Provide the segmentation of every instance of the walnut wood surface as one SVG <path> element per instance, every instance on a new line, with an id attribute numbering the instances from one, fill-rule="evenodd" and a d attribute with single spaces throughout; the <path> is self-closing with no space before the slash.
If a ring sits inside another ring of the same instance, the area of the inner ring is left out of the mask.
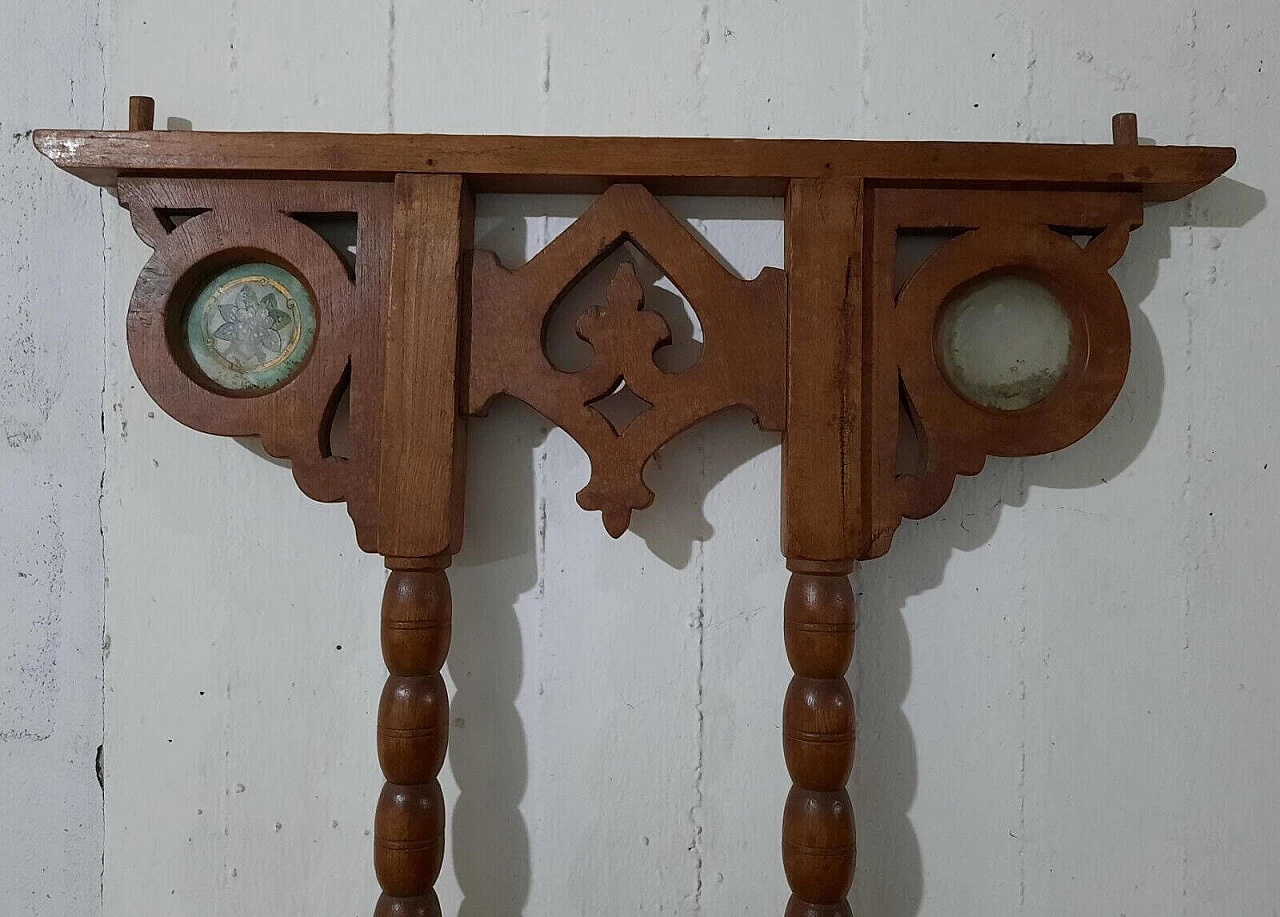
<path id="1" fill-rule="evenodd" d="M 711 414 L 736 404 L 751 408 L 762 428 L 780 430 L 784 422 L 786 282 L 781 271 L 768 267 L 753 281 L 743 281 L 725 270 L 695 236 L 640 185 L 614 185 L 587 212 L 518 271 L 506 270 L 491 252 L 476 252 L 471 285 L 471 325 L 468 411 L 481 413 L 491 398 L 502 392 L 521 399 L 568 432 L 591 457 L 592 477 L 577 499 L 584 509 L 600 511 L 608 533 L 618 538 L 629 525 L 632 510 L 647 507 L 654 498 L 641 476 L 646 462 L 671 438 Z M 654 350 L 670 340 L 670 331 L 659 314 L 643 309 L 643 293 L 630 263 L 625 263 L 608 288 L 607 302 L 582 315 L 576 331 L 594 350 L 592 363 L 579 373 L 565 373 L 552 366 L 545 353 L 545 328 L 549 313 L 576 281 L 628 239 L 664 270 L 693 306 L 702 325 L 703 347 L 696 365 L 680 373 L 665 373 L 653 363 Z M 619 431 L 591 405 L 622 385 L 652 405 Z"/>
<path id="2" fill-rule="evenodd" d="M 396 178 L 384 355 L 378 526 L 378 550 L 386 556 L 417 557 L 456 553 L 461 548 L 465 483 L 465 421 L 458 408 L 465 385 L 463 358 L 464 285 L 463 259 L 472 239 L 471 196 L 460 176 L 403 175 Z"/>
<path id="3" fill-rule="evenodd" d="M 797 180 L 790 185 L 786 202 L 785 256 L 788 279 L 787 341 L 787 421 L 783 437 L 782 518 L 782 548 L 784 555 L 841 561 L 859 555 L 858 532 L 852 522 L 864 497 L 863 400 L 865 319 L 863 287 L 868 278 L 864 205 L 871 193 L 865 182 L 842 180 Z"/>
<path id="4" fill-rule="evenodd" d="M 386 782 L 378 802 L 374 830 L 374 866 L 383 894 L 375 911 L 376 917 L 439 916 L 439 905 L 433 888 L 443 862 L 445 838 L 445 810 L 438 775 L 446 757 L 450 705 L 441 672 L 450 644 L 452 612 L 449 584 L 444 568 L 393 568 L 386 584 L 382 608 L 382 646 L 389 674 L 379 706 L 377 736 L 379 760 Z"/>
<path id="5" fill-rule="evenodd" d="M 155 102 L 153 98 L 142 96 L 132 96 L 129 101 L 129 132 L 150 131 L 154 129 Z"/>
<path id="6" fill-rule="evenodd" d="M 867 295 L 871 357 L 864 365 L 865 433 L 863 456 L 868 460 L 862 498 L 850 518 L 860 559 L 884 554 L 901 517 L 922 518 L 938 510 L 950 494 L 956 475 L 980 472 L 987 455 L 1018 456 L 1043 454 L 1067 447 L 1094 428 L 1114 403 L 1127 375 L 1130 341 L 1128 312 L 1109 270 L 1124 252 L 1131 231 L 1142 223 L 1142 201 L 1137 195 L 1066 192 L 926 191 L 906 189 L 875 190 L 871 283 Z M 942 372 L 935 330 L 941 309 L 969 285 L 982 278 L 1009 274 L 1022 276 L 1041 284 L 1055 296 L 1071 322 L 1071 348 L 1065 377 L 1043 401 L 1011 412 L 972 403 L 954 389 Z M 898 290 L 894 290 L 894 263 L 898 238 L 905 231 L 963 230 L 931 255 Z M 919 460 L 904 465 L 897 448 L 905 435 L 918 440 Z M 1091 238 L 1084 249 L 1070 237 L 1074 234 Z"/>
<path id="7" fill-rule="evenodd" d="M 453 614 L 445 567 L 461 545 L 466 421 L 499 393 L 521 398 L 572 435 L 591 458 L 593 476 L 578 498 L 616 537 L 653 497 L 641 475 L 654 452 L 685 428 L 730 405 L 747 405 L 765 428 L 783 430 L 782 547 L 792 574 L 784 602 L 784 645 L 794 673 L 783 708 L 783 753 L 793 783 L 782 818 L 782 860 L 792 895 L 786 917 L 848 917 L 856 849 L 853 810 L 845 787 L 854 763 L 855 713 L 845 674 L 854 650 L 854 599 L 847 576 L 856 560 L 885 552 L 901 519 L 926 516 L 944 503 L 958 475 L 980 471 L 987 455 L 1032 455 L 1062 448 L 1090 431 L 1108 411 L 1125 379 L 1130 345 L 1127 311 L 1109 270 L 1122 255 L 1146 200 L 1172 200 L 1215 178 L 1235 161 L 1229 148 L 1139 146 L 1136 117 L 1116 115 L 1110 146 L 420 135 L 167 133 L 151 131 L 155 104 L 141 97 L 130 102 L 131 132 L 40 131 L 35 144 L 60 167 L 117 190 L 140 237 L 155 250 L 138 279 L 128 315 L 129 349 L 140 379 L 160 407 L 190 427 L 222 435 L 259 435 L 269 454 L 291 458 L 299 487 L 318 500 L 347 500 L 361 547 L 388 557 L 381 635 L 388 676 L 378 711 L 378 756 L 386 781 L 375 816 L 374 865 L 383 892 L 376 917 L 441 917 L 434 887 L 443 860 L 445 812 L 438 778 L 448 744 L 448 700 L 442 674 Z M 1070 352 L 1062 382 L 1042 401 L 1014 412 L 976 405 L 947 380 L 937 348 L 940 311 L 977 282 L 1008 273 L 1038 282 L 1059 300 L 1072 327 Z M 287 269 L 308 289 L 318 315 L 314 347 L 296 374 L 276 389 L 230 393 L 202 379 L 180 339 L 183 311 L 212 272 L 251 261 Z M 555 369 L 544 352 L 547 317 L 570 287 L 626 240 L 668 273 L 699 315 L 705 342 L 695 366 L 676 374 L 659 371 L 652 356 L 671 334 L 624 263 L 601 304 L 580 316 L 577 333 L 593 347 L 593 362 L 577 374 Z M 653 196 L 658 192 L 785 195 L 786 265 L 748 281 L 730 274 L 698 238 Z M 473 194 L 485 191 L 603 191 L 585 214 L 524 266 L 510 271 L 490 252 L 472 252 Z M 328 213 L 354 216 L 359 229 L 353 269 L 305 220 Z M 900 285 L 894 270 L 903 233 L 944 233 L 948 239 Z M 651 406 L 620 430 L 592 407 L 623 383 Z M 342 392 L 350 396 L 350 455 L 335 456 L 330 435 Z"/>
<path id="8" fill-rule="evenodd" d="M 787 557 L 834 563 L 884 554 L 902 517 L 921 518 L 937 510 L 950 493 L 957 475 L 980 472 L 988 454 L 1012 456 L 1042 454 L 1066 447 L 1096 426 L 1116 399 L 1127 372 L 1130 340 L 1127 311 L 1109 270 L 1124 252 L 1130 231 L 1142 222 L 1142 201 L 1136 193 L 1028 192 L 871 188 L 862 183 L 801 181 L 794 182 L 787 201 L 788 341 L 788 409 L 783 452 L 783 550 Z M 997 275 L 1021 275 L 1043 285 L 1057 298 L 1070 318 L 1072 341 L 1066 376 L 1046 399 L 1023 410 L 1007 411 L 972 403 L 947 382 L 935 351 L 940 311 L 973 282 Z M 900 235 L 909 232 L 955 233 L 897 289 L 895 266 Z M 905 463 L 899 449 L 904 437 L 917 440 L 916 463 Z M 1083 250 L 1071 236 L 1091 239 Z"/>
<path id="9" fill-rule="evenodd" d="M 39 130 L 33 134 L 36 147 L 60 167 L 97 184 L 112 187 L 121 175 L 257 177 L 319 178 L 391 181 L 397 173 L 463 174 L 477 192 L 599 193 L 616 182 L 640 182 L 656 193 L 782 195 L 793 178 L 863 178 L 880 183 L 924 183 L 944 187 L 967 183 L 1024 188 L 1141 190 L 1149 201 L 1174 200 L 1211 181 L 1234 163 L 1235 151 L 1228 148 L 947 142 L 610 137 L 561 137 L 310 133 L 142 132 Z"/>
<path id="10" fill-rule="evenodd" d="M 845 899 L 853 880 L 856 844 L 852 804 L 845 788 L 854 762 L 855 722 L 853 699 L 844 676 L 853 655 L 855 621 L 853 592 L 846 574 L 793 572 L 784 600 L 784 634 L 788 658 L 795 674 L 788 689 L 783 710 L 783 747 L 787 767 L 794 784 L 787 798 L 783 819 L 782 861 L 793 894 L 786 915 L 848 915 Z"/>
<path id="11" fill-rule="evenodd" d="M 135 285 L 128 313 L 128 346 L 137 375 L 157 405 L 184 424 L 205 432 L 231 436 L 259 436 L 268 454 L 291 459 L 295 478 L 305 494 L 323 502 L 346 500 L 363 549 L 376 551 L 376 487 L 383 357 L 383 310 L 386 302 L 391 194 L 390 185 L 314 182 L 126 179 L 119 184 L 119 201 L 129 210 L 136 233 L 155 250 Z M 315 347 L 299 375 L 278 390 L 252 397 L 217 391 L 193 371 L 178 340 L 181 315 L 201 282 L 222 267 L 253 260 L 274 263 L 294 273 L 312 293 L 319 316 Z M 359 246 L 353 277 L 331 245 L 296 216 L 349 212 L 359 223 Z M 332 453 L 330 434 L 337 401 L 349 385 L 352 455 L 343 458 Z M 175 213 L 191 217 L 178 224 L 171 218 Z"/>

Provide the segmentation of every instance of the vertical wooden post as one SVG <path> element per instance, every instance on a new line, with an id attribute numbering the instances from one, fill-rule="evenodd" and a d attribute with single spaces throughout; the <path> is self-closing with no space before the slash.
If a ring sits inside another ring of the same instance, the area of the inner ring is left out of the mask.
<path id="1" fill-rule="evenodd" d="M 851 913 L 845 900 L 852 883 L 856 855 L 855 828 L 851 802 L 845 787 L 854 761 L 855 721 L 853 701 L 845 676 L 854 648 L 854 598 L 846 572 L 794 572 L 783 603 L 786 650 L 794 675 L 788 689 L 783 712 L 784 757 L 793 783 L 783 815 L 783 865 L 793 894 L 785 917 L 846 917 Z"/>
<path id="2" fill-rule="evenodd" d="M 460 175 L 397 175 L 392 225 L 391 274 L 384 329 L 385 353 L 379 482 L 378 549 L 386 557 L 420 558 L 455 554 L 461 545 L 465 482 L 465 418 L 460 409 L 466 377 L 463 350 L 465 261 L 469 256 L 473 227 L 473 196 Z"/>
<path id="3" fill-rule="evenodd" d="M 826 561 L 844 561 L 858 556 L 866 453 L 863 441 L 862 377 L 865 367 L 863 312 L 865 267 L 864 207 L 867 197 L 863 182 L 846 180 L 793 180 L 788 189 L 785 217 L 785 261 L 788 278 L 787 420 L 783 438 L 782 545 L 784 556 Z"/>
<path id="4" fill-rule="evenodd" d="M 388 560 L 391 569 L 382 604 L 382 649 L 389 674 L 379 703 L 377 737 L 379 762 L 386 780 L 375 814 L 374 867 L 383 892 L 374 917 L 440 917 L 440 908 L 434 888 L 443 860 L 445 844 L 445 807 L 438 779 L 448 746 L 449 702 L 441 671 L 447 656 L 451 635 L 451 597 L 445 559 L 420 561 Z"/>
<path id="5" fill-rule="evenodd" d="M 782 547 L 792 573 L 783 608 L 786 649 L 794 674 L 786 696 L 783 715 L 784 754 L 793 785 L 787 798 L 783 820 L 783 864 L 792 893 L 785 917 L 846 917 L 856 858 L 854 818 L 846 786 L 853 765 L 855 726 L 853 699 L 844 676 L 854 653 L 854 601 L 848 575 L 871 539 L 866 432 L 870 421 L 864 408 L 868 367 L 868 317 L 865 310 L 870 246 L 866 243 L 871 194 L 860 180 L 795 180 L 789 187 L 786 206 L 786 265 L 788 273 L 788 375 L 787 420 L 783 441 Z"/>
<path id="6" fill-rule="evenodd" d="M 383 891 L 374 917 L 441 917 L 435 888 L 445 851 L 445 810 L 438 778 L 447 751 L 449 702 L 442 674 L 451 636 L 451 594 L 445 571 L 461 543 L 465 479 L 465 418 L 459 409 L 464 395 L 465 262 L 472 242 L 472 195 L 460 175 L 397 175 L 392 223 L 389 293 L 383 319 L 384 355 L 378 484 L 378 546 L 390 570 L 382 607 L 382 647 L 389 674 L 378 710 L 378 754 L 386 782 L 377 806 L 374 836 L 374 868 Z"/>

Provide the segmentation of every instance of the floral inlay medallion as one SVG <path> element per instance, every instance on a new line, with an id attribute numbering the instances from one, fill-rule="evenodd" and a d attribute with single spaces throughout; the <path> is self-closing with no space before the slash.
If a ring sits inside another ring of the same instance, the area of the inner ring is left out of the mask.
<path id="1" fill-rule="evenodd" d="M 234 391 L 269 391 L 287 382 L 303 364 L 313 344 L 315 332 L 315 312 L 310 295 L 299 279 L 284 269 L 265 263 L 246 263 L 224 270 L 209 281 L 192 301 L 186 324 L 187 345 L 197 367 L 216 387 Z"/>

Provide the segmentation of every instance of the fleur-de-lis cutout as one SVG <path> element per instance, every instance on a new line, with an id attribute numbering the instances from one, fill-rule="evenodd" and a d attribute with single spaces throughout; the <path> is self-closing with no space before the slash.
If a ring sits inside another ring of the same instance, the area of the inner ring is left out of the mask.
<path id="1" fill-rule="evenodd" d="M 293 321 L 289 313 L 278 308 L 276 291 L 269 291 L 260 298 L 251 285 L 245 284 L 235 298 L 217 305 L 223 322 L 213 333 L 214 338 L 228 343 L 224 356 L 233 363 L 244 366 L 256 366 L 266 363 L 283 352 L 284 340 L 280 332 Z"/>
<path id="2" fill-rule="evenodd" d="M 672 341 L 671 331 L 662 315 L 644 309 L 644 292 L 632 263 L 624 260 L 619 266 L 606 291 L 606 306 L 590 308 L 580 316 L 575 327 L 578 337 L 592 346 L 594 359 L 586 371 L 596 392 L 588 403 L 594 403 L 615 393 L 623 379 L 634 394 L 645 400 L 645 381 L 658 371 L 652 357 L 657 348 Z"/>
<path id="3" fill-rule="evenodd" d="M 765 429 L 781 430 L 785 419 L 786 290 L 784 273 L 769 267 L 751 282 L 730 274 L 693 232 L 641 185 L 613 185 L 587 212 L 518 271 L 507 270 L 492 253 L 476 252 L 472 274 L 472 328 L 468 412 L 479 414 L 494 395 L 505 392 L 523 400 L 570 435 L 590 457 L 591 477 L 576 497 L 582 509 L 600 512 L 607 532 L 617 538 L 628 528 L 633 511 L 650 506 L 655 496 L 642 477 L 646 464 L 669 440 L 705 418 L 735 404 L 749 407 Z M 545 349 L 546 316 L 593 266 L 628 242 L 665 275 L 695 310 L 705 338 L 697 361 L 679 371 L 668 372 L 653 362 L 657 349 L 671 342 L 672 332 L 663 316 L 644 307 L 644 289 L 631 262 L 621 262 L 607 288 L 604 303 L 581 314 L 575 331 L 593 349 L 592 361 L 582 370 L 567 373 L 554 365 Z"/>

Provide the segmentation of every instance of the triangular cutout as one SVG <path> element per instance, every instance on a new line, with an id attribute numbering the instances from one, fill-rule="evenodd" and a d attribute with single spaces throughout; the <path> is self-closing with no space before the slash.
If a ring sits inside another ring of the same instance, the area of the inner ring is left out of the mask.
<path id="1" fill-rule="evenodd" d="M 346 268 L 349 277 L 354 283 L 357 268 L 358 234 L 358 218 L 355 212 L 318 212 L 316 213 L 292 213 L 292 217 L 312 230 L 323 239 L 340 258 Z"/>
<path id="2" fill-rule="evenodd" d="M 963 230 L 950 230 L 922 231 L 903 231 L 898 234 L 895 255 L 895 272 L 894 287 L 895 295 L 900 292 L 911 277 L 935 252 L 948 242 L 962 234 Z"/>
<path id="3" fill-rule="evenodd" d="M 171 234 L 186 221 L 196 216 L 209 212 L 210 208 L 156 208 L 155 212 L 157 220 L 167 234 Z"/>

